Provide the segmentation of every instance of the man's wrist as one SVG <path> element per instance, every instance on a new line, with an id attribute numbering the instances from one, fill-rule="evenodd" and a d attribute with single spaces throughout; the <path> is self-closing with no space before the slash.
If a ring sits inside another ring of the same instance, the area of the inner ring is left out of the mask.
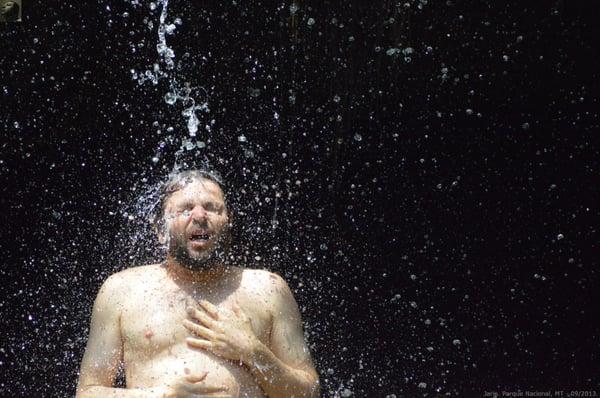
<path id="1" fill-rule="evenodd" d="M 241 359 L 242 363 L 251 368 L 253 368 L 257 360 L 266 347 L 260 340 L 256 339 L 250 346 L 246 353 Z"/>
<path id="2" fill-rule="evenodd" d="M 245 364 L 250 370 L 254 374 L 261 374 L 263 377 L 268 372 L 272 371 L 273 367 L 276 366 L 276 358 L 270 349 L 264 344 L 261 341 L 257 340 L 256 344 L 254 344 L 250 354 L 246 359 Z"/>

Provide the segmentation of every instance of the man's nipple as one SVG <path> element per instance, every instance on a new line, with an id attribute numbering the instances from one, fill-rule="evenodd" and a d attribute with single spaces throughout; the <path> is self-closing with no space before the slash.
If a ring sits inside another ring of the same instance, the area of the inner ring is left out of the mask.
<path id="1" fill-rule="evenodd" d="M 154 336 L 154 332 L 150 329 L 147 329 L 144 334 L 144 336 L 146 339 L 150 339 Z"/>

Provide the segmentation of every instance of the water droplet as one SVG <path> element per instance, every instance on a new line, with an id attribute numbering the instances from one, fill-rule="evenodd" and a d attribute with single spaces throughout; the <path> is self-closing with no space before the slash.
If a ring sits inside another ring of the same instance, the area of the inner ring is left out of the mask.
<path id="1" fill-rule="evenodd" d="M 177 95 L 175 93 L 169 92 L 165 94 L 164 99 L 166 103 L 170 105 L 174 105 L 177 99 Z"/>
<path id="2" fill-rule="evenodd" d="M 197 118 L 194 112 L 192 111 L 190 116 L 189 117 L 187 125 L 190 137 L 191 136 L 195 136 L 198 129 L 199 120 Z"/>
<path id="3" fill-rule="evenodd" d="M 238 136 L 238 142 L 247 142 L 247 138 L 243 135 L 239 135 L 241 136 Z"/>
<path id="4" fill-rule="evenodd" d="M 170 35 L 175 31 L 176 27 L 176 25 L 174 24 L 168 24 L 170 25 L 166 25 L 165 28 L 166 33 Z"/>
<path id="5" fill-rule="evenodd" d="M 312 18 L 309 18 L 307 22 L 308 26 L 313 26 L 315 23 L 316 22 L 314 18 L 310 17 Z"/>
<path id="6" fill-rule="evenodd" d="M 564 239 L 564 235 L 559 233 L 557 236 L 557 240 L 560 240 Z"/>
<path id="7" fill-rule="evenodd" d="M 358 133 L 357 132 L 354 136 L 354 140 L 358 142 L 362 141 L 362 136 Z"/>

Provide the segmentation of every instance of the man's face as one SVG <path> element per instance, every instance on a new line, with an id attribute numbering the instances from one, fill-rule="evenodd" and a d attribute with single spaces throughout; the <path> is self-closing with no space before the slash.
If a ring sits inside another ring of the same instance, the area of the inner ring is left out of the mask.
<path id="1" fill-rule="evenodd" d="M 210 268 L 213 260 L 221 260 L 226 248 L 225 240 L 228 236 L 228 213 L 225 205 L 223 192 L 217 184 L 207 179 L 200 179 L 189 183 L 169 197 L 165 205 L 165 211 L 166 225 L 169 237 L 168 246 L 168 252 L 173 257 L 183 266 L 192 270 L 201 270 Z"/>

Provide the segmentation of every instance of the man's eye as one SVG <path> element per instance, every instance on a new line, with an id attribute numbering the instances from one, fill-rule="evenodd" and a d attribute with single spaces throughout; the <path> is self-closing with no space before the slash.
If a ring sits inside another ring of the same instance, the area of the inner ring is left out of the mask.
<path id="1" fill-rule="evenodd" d="M 191 214 L 191 210 L 186 208 L 180 208 L 182 209 L 178 209 L 176 213 L 178 215 L 182 215 L 186 217 L 187 217 Z"/>

